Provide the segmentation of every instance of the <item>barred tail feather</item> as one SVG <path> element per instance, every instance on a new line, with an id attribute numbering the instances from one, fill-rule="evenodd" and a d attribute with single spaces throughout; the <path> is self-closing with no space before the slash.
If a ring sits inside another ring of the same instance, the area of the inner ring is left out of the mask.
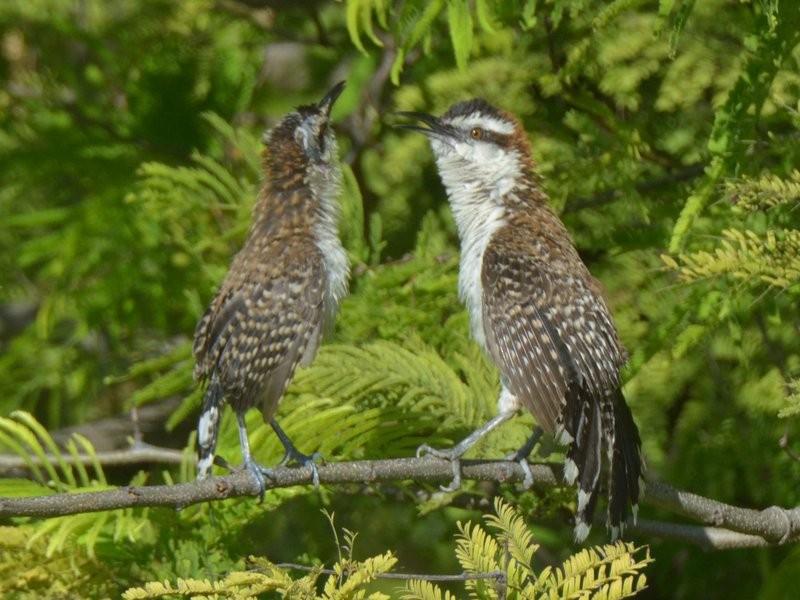
<path id="1" fill-rule="evenodd" d="M 610 449 L 609 495 L 607 523 L 611 530 L 612 541 L 623 534 L 628 515 L 628 506 L 630 503 L 634 522 L 636 519 L 640 495 L 643 490 L 643 464 L 640 451 L 641 442 L 638 430 L 631 413 L 620 390 L 610 399 L 613 403 L 613 436 L 608 442 Z"/>
<path id="2" fill-rule="evenodd" d="M 643 488 L 643 466 L 640 450 L 641 443 L 638 431 L 621 391 L 617 390 L 599 401 L 588 389 L 568 389 L 561 425 L 561 439 L 569 443 L 565 458 L 564 479 L 570 485 L 577 483 L 578 488 L 574 535 L 575 543 L 582 543 L 589 534 L 599 494 L 599 484 L 604 452 L 609 463 L 608 484 L 608 505 L 607 524 L 610 528 L 612 539 L 616 540 L 623 532 L 629 513 L 629 504 L 635 521 L 640 495 Z"/>
<path id="3" fill-rule="evenodd" d="M 580 467 L 584 463 L 588 440 L 591 403 L 582 402 L 580 390 L 575 386 L 571 386 L 567 391 L 566 402 L 562 416 L 562 422 L 558 427 L 556 438 L 559 443 L 569 445 L 565 456 L 564 479 L 569 485 L 574 485 L 581 471 Z"/>
<path id="4" fill-rule="evenodd" d="M 594 511 L 597 502 L 602 461 L 602 447 L 603 443 L 602 422 L 599 405 L 595 402 L 590 401 L 584 403 L 589 409 L 584 413 L 586 420 L 582 425 L 585 435 L 578 438 L 568 451 L 568 458 L 572 460 L 577 468 L 578 485 L 577 506 L 575 517 L 574 540 L 578 543 L 584 542 L 590 530 Z"/>
<path id="5" fill-rule="evenodd" d="M 218 377 L 213 375 L 205 393 L 202 411 L 199 418 L 198 427 L 197 447 L 198 455 L 197 480 L 205 479 L 211 474 L 218 434 L 220 417 L 223 399 L 222 389 Z"/>

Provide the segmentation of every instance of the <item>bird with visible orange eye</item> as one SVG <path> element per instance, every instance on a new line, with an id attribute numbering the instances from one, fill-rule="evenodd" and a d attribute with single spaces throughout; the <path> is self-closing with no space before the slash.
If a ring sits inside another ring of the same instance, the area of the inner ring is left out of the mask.
<path id="1" fill-rule="evenodd" d="M 425 134 L 429 139 L 461 239 L 459 295 L 470 313 L 472 334 L 499 369 L 501 386 L 497 416 L 450 449 L 436 449 L 423 444 L 417 454 L 429 454 L 452 461 L 454 478 L 447 490 L 458 489 L 461 478 L 459 460 L 480 438 L 513 416 L 519 407 L 527 407 L 543 430 L 554 435 L 559 443 L 566 445 L 564 480 L 578 487 L 574 537 L 580 543 L 588 535 L 599 493 L 602 464 L 608 464 L 608 497 L 607 522 L 614 540 L 622 534 L 630 514 L 636 520 L 639 499 L 644 488 L 640 435 L 622 391 L 621 370 L 627 359 L 599 282 L 592 276 L 577 251 L 566 228 L 548 204 L 548 198 L 535 173 L 529 142 L 520 122 L 514 116 L 479 99 L 454 104 L 442 117 L 413 112 L 399 113 L 418 122 L 398 125 Z M 517 455 L 523 459 L 533 442 Z"/>

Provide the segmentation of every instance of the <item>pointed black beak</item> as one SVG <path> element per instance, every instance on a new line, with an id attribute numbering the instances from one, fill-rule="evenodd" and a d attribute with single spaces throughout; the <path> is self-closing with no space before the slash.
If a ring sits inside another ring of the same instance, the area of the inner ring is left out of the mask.
<path id="1" fill-rule="evenodd" d="M 333 105 L 342 92 L 345 86 L 346 81 L 341 81 L 334 86 L 327 93 L 317 105 L 319 111 L 326 116 L 329 116 Z"/>
<path id="2" fill-rule="evenodd" d="M 407 123 L 398 123 L 393 126 L 397 128 L 412 130 L 422 133 L 428 136 L 442 140 L 446 140 L 455 136 L 456 131 L 453 127 L 442 122 L 442 120 L 427 113 L 402 111 L 395 113 L 399 116 L 415 120 L 427 126 L 426 128 L 419 124 Z"/>

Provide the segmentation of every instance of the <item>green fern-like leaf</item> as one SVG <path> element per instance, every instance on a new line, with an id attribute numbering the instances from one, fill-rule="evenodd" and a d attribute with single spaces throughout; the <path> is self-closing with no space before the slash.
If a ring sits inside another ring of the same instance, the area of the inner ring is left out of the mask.
<path id="1" fill-rule="evenodd" d="M 312 573 L 294 582 L 286 572 L 265 561 L 261 560 L 257 563 L 262 572 L 240 571 L 231 573 L 222 579 L 215 581 L 207 579 L 177 578 L 174 585 L 169 581 L 151 581 L 139 587 L 128 588 L 121 596 L 126 600 L 141 600 L 168 597 L 176 595 L 194 598 L 211 598 L 250 599 L 269 592 L 280 592 L 285 598 L 313 598 L 313 584 L 318 574 Z"/>
<path id="2" fill-rule="evenodd" d="M 649 550 L 645 550 L 645 557 L 640 560 L 635 560 L 634 555 L 643 549 L 630 544 L 619 542 L 615 544 L 585 549 L 568 558 L 561 568 L 554 569 L 547 580 L 547 587 L 556 587 L 564 597 L 590 591 L 603 594 L 607 597 L 625 597 L 611 595 L 612 591 L 621 594 L 626 588 L 638 592 L 646 586 L 646 579 L 637 573 L 653 560 L 649 557 Z"/>
<path id="3" fill-rule="evenodd" d="M 468 522 L 464 524 L 458 523 L 459 534 L 456 539 L 456 557 L 466 573 L 477 574 L 483 574 L 504 571 L 498 559 L 502 547 L 500 543 L 477 524 L 473 525 Z M 481 598 L 490 593 L 491 582 L 483 579 L 471 579 L 466 582 L 467 590 Z"/>
<path id="4" fill-rule="evenodd" d="M 276 592 L 288 599 L 349 600 L 355 598 L 370 598 L 376 600 L 388 600 L 388 596 L 378 593 L 366 594 L 366 587 L 378 576 L 391 570 L 397 560 L 390 552 L 358 562 L 349 560 L 334 565 L 335 575 L 330 575 L 326 581 L 322 595 L 316 595 L 316 585 L 321 569 L 316 569 L 294 580 L 287 571 L 262 558 L 252 557 L 248 559 L 251 569 L 244 571 L 235 571 L 218 580 L 207 579 L 177 578 L 174 584 L 168 580 L 147 582 L 143 585 L 127 589 L 122 596 L 125 600 L 141 600 L 168 597 L 175 595 L 194 598 L 227 598 L 234 599 L 255 598 L 267 593 Z"/>
<path id="5" fill-rule="evenodd" d="M 410 580 L 400 595 L 401 600 L 456 600 L 456 596 L 447 591 L 443 591 L 437 586 L 428 581 L 422 580 Z"/>
<path id="6" fill-rule="evenodd" d="M 76 573 L 89 573 L 98 566 L 90 557 L 71 548 L 62 552 L 56 552 L 46 555 L 47 540 L 31 538 L 37 525 L 24 524 L 13 527 L 0 527 L 0 596 L 7 598 L 42 598 L 113 597 L 118 595 L 117 584 L 109 577 L 101 576 L 93 580 L 90 586 L 86 576 L 76 576 Z"/>
<path id="7" fill-rule="evenodd" d="M 785 289 L 794 288 L 800 281 L 800 230 L 768 230 L 763 236 L 749 230 L 727 229 L 722 232 L 722 238 L 718 246 L 713 252 L 701 251 L 679 255 L 676 261 L 666 261 L 668 266 L 677 264 L 679 273 L 685 281 L 693 281 L 726 275 L 748 284 L 759 282 L 775 288 Z"/>
<path id="8" fill-rule="evenodd" d="M 337 431 L 337 436 L 343 444 L 349 439 L 348 427 L 358 428 L 361 443 L 375 452 L 403 455 L 410 453 L 432 433 L 475 427 L 487 418 L 494 405 L 496 394 L 494 390 L 482 396 L 483 388 L 475 389 L 465 384 L 459 372 L 455 370 L 428 346 L 418 340 L 410 340 L 407 348 L 396 343 L 377 341 L 359 348 L 347 345 L 324 345 L 311 368 L 298 372 L 293 388 L 307 394 L 331 398 L 339 411 L 351 411 L 360 416 L 351 424 L 327 424 Z M 285 402 L 286 412 L 290 417 L 297 398 L 292 396 Z M 482 372 L 487 377 L 492 377 L 489 370 Z"/>
<path id="9" fill-rule="evenodd" d="M 709 138 L 708 147 L 713 156 L 712 162 L 706 169 L 706 178 L 689 198 L 674 226 L 669 246 L 670 252 L 677 253 L 693 223 L 708 203 L 722 178 L 734 174 L 741 160 L 746 156 L 744 148 L 750 141 L 755 122 L 767 99 L 770 87 L 784 61 L 791 55 L 800 40 L 800 12 L 791 9 L 789 3 L 785 3 L 785 10 L 771 10 L 766 13 L 765 26 L 760 28 L 759 35 L 750 40 L 750 53 L 739 77 L 729 94 L 725 105 L 716 112 L 714 127 Z M 780 19 L 776 18 L 780 11 Z"/>
<path id="10" fill-rule="evenodd" d="M 14 496 L 47 494 L 54 490 L 60 492 L 70 492 L 90 490 L 97 491 L 110 488 L 96 452 L 89 440 L 80 434 L 74 434 L 65 442 L 66 454 L 61 450 L 47 431 L 28 413 L 17 411 L 8 418 L 0 417 L 0 444 L 24 459 L 35 481 L 22 486 L 17 479 L 0 479 L 0 495 Z M 89 558 L 94 558 L 96 547 L 101 538 L 106 537 L 115 541 L 140 539 L 151 524 L 140 517 L 148 512 L 132 509 L 122 509 L 110 512 L 78 514 L 50 519 L 41 523 L 29 536 L 30 543 L 47 542 L 43 553 L 48 559 L 70 548 L 81 548 Z M 141 473 L 130 483 L 137 485 L 145 484 L 146 477 Z M 92 474 L 83 466 L 82 459 L 87 456 L 91 459 Z"/>
<path id="11" fill-rule="evenodd" d="M 464 0 L 450 0 L 447 5 L 448 20 L 451 40 L 453 45 L 456 63 L 459 69 L 463 70 L 466 69 L 470 51 L 472 46 L 473 28 L 473 23 L 468 3 Z"/>
<path id="12" fill-rule="evenodd" d="M 63 453 L 51 436 L 32 415 L 23 411 L 14 411 L 10 417 L 0 417 L 0 444 L 6 452 L 12 452 L 23 459 L 37 484 L 60 492 L 72 491 L 80 487 L 107 487 L 105 476 L 90 442 L 82 435 L 73 435 L 66 444 L 67 456 Z M 93 480 L 79 460 L 70 460 L 82 452 L 92 459 L 94 474 Z M 4 481 L 0 479 L 0 491 Z"/>
<path id="13" fill-rule="evenodd" d="M 386 28 L 387 4 L 382 0 L 348 0 L 346 14 L 346 26 L 352 42 L 360 51 L 366 54 L 366 50 L 361 39 L 362 31 L 377 47 L 382 47 L 384 43 L 375 35 L 373 24 L 373 13 L 383 28 Z"/>
<path id="14" fill-rule="evenodd" d="M 390 551 L 384 554 L 372 557 L 360 562 L 349 559 L 334 565 L 335 574 L 329 576 L 324 586 L 322 598 L 326 600 L 347 600 L 364 597 L 363 591 L 365 586 L 375 580 L 378 575 L 389 572 L 398 560 Z M 369 597 L 381 598 L 386 596 L 379 596 L 372 595 Z"/>
<path id="15" fill-rule="evenodd" d="M 520 599 L 602 598 L 606 599 L 631 597 L 646 587 L 646 578 L 641 572 L 652 560 L 647 549 L 623 543 L 585 549 L 568 558 L 561 567 L 547 567 L 537 576 L 532 567 L 533 556 L 538 548 L 518 511 L 511 505 L 500 499 L 495 499 L 495 514 L 485 516 L 486 523 L 499 532 L 495 537 L 488 533 L 479 525 L 458 523 L 459 532 L 456 543 L 456 555 L 466 575 L 485 575 L 498 572 L 504 577 L 495 579 L 467 579 L 465 585 L 472 598 L 499 598 Z M 449 597 L 436 585 L 421 580 L 407 583 L 405 591 L 407 598 L 441 599 Z M 637 558 L 644 549 L 645 557 Z"/>
<path id="16" fill-rule="evenodd" d="M 728 201 L 742 212 L 752 212 L 772 208 L 783 205 L 794 208 L 800 203 L 800 170 L 794 169 L 786 179 L 770 174 L 766 174 L 756 179 L 748 177 L 744 177 L 740 180 L 727 181 L 724 186 L 724 193 Z"/>
<path id="17" fill-rule="evenodd" d="M 525 573 L 513 574 L 515 576 L 509 580 L 521 582 L 531 574 L 533 557 L 539 548 L 539 545 L 533 543 L 533 535 L 516 509 L 501 498 L 497 496 L 494 501 L 494 514 L 485 515 L 486 524 L 500 531 L 496 536 L 501 545 L 505 548 L 510 556 Z"/>

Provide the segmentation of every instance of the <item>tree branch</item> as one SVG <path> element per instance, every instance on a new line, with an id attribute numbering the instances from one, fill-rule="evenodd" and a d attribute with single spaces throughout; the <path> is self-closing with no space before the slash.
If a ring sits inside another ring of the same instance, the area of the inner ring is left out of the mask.
<path id="1" fill-rule="evenodd" d="M 774 506 L 761 510 L 757 510 L 737 507 L 680 490 L 659 482 L 648 482 L 646 498 L 648 504 L 666 509 L 712 526 L 759 537 L 771 544 L 783 544 L 789 541 L 797 541 L 800 530 L 800 507 L 789 509 Z"/>
<path id="2" fill-rule="evenodd" d="M 259 494 L 258 485 L 245 470 L 201 481 L 172 485 L 144 486 L 127 486 L 111 490 L 20 498 L 0 498 L 0 517 L 19 516 L 49 517 L 133 507 L 162 506 L 180 509 L 198 503 Z M 330 463 L 318 465 L 319 481 L 324 484 L 377 483 L 412 479 L 418 482 L 433 483 L 446 483 L 452 479 L 452 469 L 449 461 L 428 457 Z M 463 479 L 490 480 L 503 482 L 522 481 L 524 476 L 521 468 L 515 463 L 503 461 L 463 461 Z M 273 468 L 274 477 L 267 480 L 267 489 L 289 487 L 311 483 L 311 468 Z M 535 485 L 555 486 L 557 482 L 556 468 L 544 465 L 531 465 Z"/>
<path id="3" fill-rule="evenodd" d="M 661 482 L 648 482 L 644 503 L 680 514 L 704 525 L 700 526 L 657 522 L 641 519 L 638 525 L 631 527 L 644 533 L 679 539 L 713 549 L 756 547 L 800 541 L 800 508 L 787 509 L 774 506 L 763 510 L 736 507 L 677 489 Z M 162 506 L 180 509 L 203 502 L 258 495 L 259 487 L 246 471 L 239 472 L 190 483 L 139 487 L 129 486 L 110 490 L 20 498 L 0 498 L 0 517 L 24 516 L 37 517 L 52 517 L 125 508 Z M 318 465 L 319 479 L 322 484 L 373 484 L 405 480 L 431 484 L 448 482 L 453 478 L 450 461 L 429 457 L 329 463 Z M 462 460 L 462 479 L 490 481 L 501 483 L 522 483 L 525 474 L 518 463 L 506 461 Z M 267 482 L 268 488 L 290 487 L 311 484 L 311 468 L 274 468 L 274 478 Z M 556 464 L 532 464 L 533 487 L 546 488 L 561 485 L 561 466 Z"/>
<path id="4" fill-rule="evenodd" d="M 183 452 L 175 449 L 159 447 L 143 443 L 134 445 L 127 449 L 98 452 L 93 456 L 82 454 L 77 462 L 84 466 L 92 466 L 95 460 L 104 467 L 143 464 L 165 464 L 176 465 L 181 464 L 183 457 Z M 27 472 L 30 463 L 40 466 L 44 463 L 38 456 L 30 456 L 27 460 L 19 455 L 5 454 L 0 454 L 0 476 L 16 476 L 22 472 Z M 64 455 L 62 460 L 71 465 L 77 463 L 70 455 Z M 47 459 L 52 458 L 51 463 L 55 462 L 55 457 L 46 454 Z"/>
<path id="5" fill-rule="evenodd" d="M 639 533 L 694 544 L 709 550 L 738 549 L 745 548 L 766 547 L 772 545 L 762 537 L 741 533 L 720 528 L 699 526 L 657 521 L 645 519 L 639 519 L 635 528 Z"/>

